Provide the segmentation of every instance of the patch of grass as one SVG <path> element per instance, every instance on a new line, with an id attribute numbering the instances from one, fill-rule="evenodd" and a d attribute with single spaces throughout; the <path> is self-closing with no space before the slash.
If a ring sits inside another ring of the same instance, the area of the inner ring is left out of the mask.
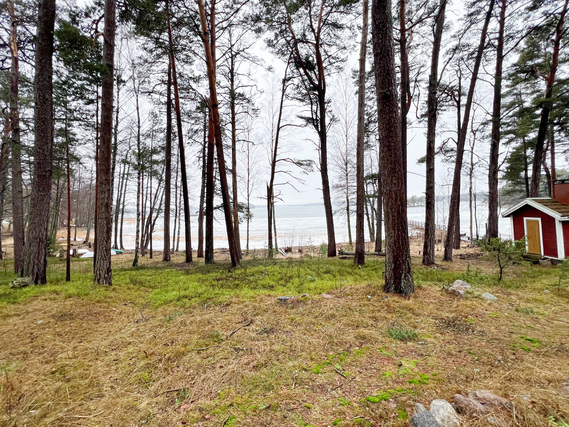
<path id="1" fill-rule="evenodd" d="M 390 324 L 388 328 L 388 336 L 393 339 L 403 341 L 409 341 L 414 340 L 418 337 L 418 333 L 413 329 L 405 326 L 396 321 Z"/>
<path id="2" fill-rule="evenodd" d="M 422 384 L 424 385 L 429 384 L 429 380 L 432 378 L 428 374 L 420 373 L 418 377 L 408 380 L 409 385 L 410 384 L 417 385 Z"/>
<path id="3" fill-rule="evenodd" d="M 517 306 L 515 309 L 516 312 L 528 315 L 532 315 L 532 316 L 536 314 L 534 310 L 533 309 L 529 307 L 525 307 Z"/>
<path id="4" fill-rule="evenodd" d="M 342 397 L 340 397 L 336 399 L 338 400 L 338 401 L 341 406 L 347 406 L 351 404 L 351 402 L 346 399 Z"/>
<path id="5" fill-rule="evenodd" d="M 520 338 L 532 344 L 532 346 L 538 348 L 542 346 L 542 342 L 538 339 L 529 337 L 524 335 L 520 336 Z"/>
<path id="6" fill-rule="evenodd" d="M 411 394 L 415 393 L 411 390 L 407 390 L 402 388 L 398 388 L 394 390 L 387 390 L 379 393 L 375 395 L 365 397 L 362 401 L 363 403 L 367 402 L 375 404 L 392 399 L 395 395 L 406 394 Z"/>

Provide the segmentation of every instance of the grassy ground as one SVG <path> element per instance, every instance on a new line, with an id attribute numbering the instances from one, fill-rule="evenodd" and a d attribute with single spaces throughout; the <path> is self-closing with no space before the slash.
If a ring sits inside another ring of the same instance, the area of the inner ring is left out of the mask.
<path id="1" fill-rule="evenodd" d="M 428 405 L 435 397 L 450 400 L 455 393 L 486 389 L 514 401 L 514 410 L 492 413 L 493 418 L 462 416 L 464 426 L 510 425 L 523 426 L 564 426 L 569 419 L 569 398 L 560 391 L 569 377 L 569 293 L 566 282 L 558 287 L 559 269 L 549 266 L 513 266 L 506 274 L 506 279 L 498 285 L 493 265 L 482 259 L 460 261 L 429 269 L 413 263 L 417 290 L 411 300 L 381 293 L 382 260 L 369 259 L 363 268 L 354 267 L 351 260 L 328 260 L 315 253 L 298 259 L 273 261 L 250 259 L 239 269 L 232 271 L 227 264 L 185 266 L 178 258 L 172 266 L 145 259 L 138 269 L 129 268 L 130 254 L 114 257 L 114 287 L 104 288 L 92 286 L 91 261 L 74 261 L 72 283 L 64 283 L 64 263 L 55 259 L 49 264 L 49 285 L 15 290 L 9 288 L 11 263 L 0 264 L 0 425 L 106 426 L 110 425 L 299 426 L 406 425 L 415 401 Z M 460 299 L 440 289 L 458 278 L 470 282 L 474 290 L 469 297 Z M 488 290 L 499 298 L 498 302 L 486 301 L 477 296 Z M 277 296 L 292 296 L 282 304 Z"/>

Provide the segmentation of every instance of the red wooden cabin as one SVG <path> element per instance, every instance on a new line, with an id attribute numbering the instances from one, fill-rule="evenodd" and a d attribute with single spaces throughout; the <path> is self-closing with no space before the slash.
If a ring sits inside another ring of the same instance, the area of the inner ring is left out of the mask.
<path id="1" fill-rule="evenodd" d="M 510 217 L 512 225 L 513 240 L 520 240 L 525 236 L 527 240 L 526 246 L 528 253 L 550 258 L 562 260 L 569 254 L 569 180 L 562 180 L 553 182 L 553 197 L 528 198 L 504 212 L 502 217 Z"/>

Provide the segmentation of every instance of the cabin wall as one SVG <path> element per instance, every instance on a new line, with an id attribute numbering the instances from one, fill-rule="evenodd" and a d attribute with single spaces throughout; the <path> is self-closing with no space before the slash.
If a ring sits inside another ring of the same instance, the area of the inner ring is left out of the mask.
<path id="1" fill-rule="evenodd" d="M 513 214 L 514 232 L 514 240 L 521 240 L 525 235 L 524 222 L 524 218 L 541 218 L 541 230 L 543 242 L 543 255 L 549 257 L 558 258 L 558 254 L 556 232 L 556 219 L 535 208 L 526 205 Z M 564 223 L 563 233 L 565 236 L 565 225 Z M 568 240 L 566 237 L 565 239 L 566 243 Z"/>

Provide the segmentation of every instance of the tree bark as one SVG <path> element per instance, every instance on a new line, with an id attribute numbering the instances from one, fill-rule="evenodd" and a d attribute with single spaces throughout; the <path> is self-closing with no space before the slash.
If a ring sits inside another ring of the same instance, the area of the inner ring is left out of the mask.
<path id="1" fill-rule="evenodd" d="M 18 51 L 17 28 L 18 23 L 15 13 L 13 1 L 9 0 L 7 5 L 11 23 L 10 40 L 9 40 L 11 56 L 10 85 L 10 118 L 11 138 L 10 143 L 12 155 L 12 208 L 13 232 L 14 271 L 19 274 L 22 270 L 24 261 L 24 248 L 25 238 L 22 181 L 21 150 L 20 134 L 19 111 L 19 60 Z"/>
<path id="2" fill-rule="evenodd" d="M 111 253 L 112 225 L 112 184 L 113 180 L 111 175 L 112 159 L 114 75 L 114 52 L 116 27 L 115 22 L 115 13 L 116 5 L 115 0 L 105 0 L 105 19 L 104 30 L 103 63 L 105 67 L 102 83 L 101 112 L 101 130 L 97 179 L 98 185 L 98 208 L 96 228 L 95 247 L 96 259 L 95 257 L 94 280 L 95 284 L 112 286 Z"/>
<path id="3" fill-rule="evenodd" d="M 137 267 L 139 262 L 140 242 L 140 230 L 142 203 L 142 173 L 142 160 L 141 121 L 139 99 L 139 89 L 136 85 L 136 76 L 134 70 L 132 78 L 133 84 L 133 90 L 135 101 L 135 108 L 137 120 L 137 145 L 136 164 L 137 184 L 136 207 L 136 219 L 135 242 L 133 263 L 132 266 Z"/>
<path id="4" fill-rule="evenodd" d="M 488 239 L 494 238 L 498 237 L 498 180 L 501 114 L 502 80 L 504 38 L 504 34 L 507 0 L 501 0 L 500 9 L 498 40 L 496 50 L 496 68 L 494 84 L 494 94 L 492 118 L 491 141 L 491 149 L 490 153 L 488 181 L 489 185 L 488 208 Z"/>
<path id="5" fill-rule="evenodd" d="M 376 215 L 375 245 L 375 252 L 379 253 L 383 251 L 383 182 L 381 176 L 381 166 L 378 173 L 377 184 Z"/>
<path id="6" fill-rule="evenodd" d="M 380 152 L 381 156 L 381 168 L 384 190 L 386 241 L 386 263 L 384 291 L 408 295 L 414 292 L 414 285 L 412 273 L 407 220 L 407 204 L 404 187 L 405 183 L 401 142 L 400 114 L 398 110 L 397 99 L 397 89 L 392 28 L 391 5 L 391 0 L 373 0 L 372 13 L 372 25 L 375 79 L 379 110 L 378 127 L 381 144 Z"/>
<path id="7" fill-rule="evenodd" d="M 208 137 L 207 152 L 206 183 L 206 201 L 205 214 L 206 218 L 205 237 L 205 264 L 211 264 L 214 260 L 214 206 L 215 188 L 214 175 L 215 139 L 214 135 L 212 114 L 211 109 L 208 109 Z"/>
<path id="8" fill-rule="evenodd" d="M 230 93 L 229 99 L 230 103 L 231 140 L 231 155 L 232 189 L 232 195 L 233 199 L 232 207 L 233 223 L 236 247 L 240 258 L 242 257 L 242 253 L 240 240 L 239 221 L 238 190 L 237 159 L 237 128 L 236 105 L 235 70 L 235 58 L 231 45 L 230 47 L 230 62 L 229 71 Z"/>
<path id="9" fill-rule="evenodd" d="M 171 195 L 171 162 L 172 140 L 172 110 L 171 87 L 172 75 L 170 62 L 168 68 L 167 94 L 166 109 L 166 130 L 165 165 L 165 182 L 164 223 L 163 238 L 164 242 L 163 253 L 163 261 L 167 262 L 171 261 L 170 246 L 170 217 Z"/>
<path id="10" fill-rule="evenodd" d="M 44 284 L 48 281 L 46 276 L 48 241 L 47 237 L 50 203 L 51 182 L 53 162 L 53 141 L 54 137 L 53 114 L 53 52 L 54 46 L 55 0 L 40 0 L 38 6 L 38 18 L 34 89 L 35 107 L 34 118 L 35 130 L 34 153 L 34 172 L 31 190 L 30 213 L 26 243 L 24 249 L 24 262 L 22 276 L 29 277 L 34 284 Z"/>
<path id="11" fill-rule="evenodd" d="M 486 15 L 475 60 L 463 116 L 462 123 L 458 139 L 455 165 L 451 197 L 449 209 L 449 215 L 447 231 L 445 242 L 444 255 L 443 259 L 446 261 L 452 261 L 453 248 L 455 233 L 460 234 L 460 229 L 456 229 L 456 224 L 459 213 L 458 209 L 460 201 L 460 187 L 464 153 L 464 148 L 469 125 L 473 97 L 486 40 L 487 32 L 495 0 L 491 0 Z"/>
<path id="12" fill-rule="evenodd" d="M 437 97 L 439 74 L 438 69 L 441 44 L 444 27 L 445 15 L 447 0 L 441 0 L 436 18 L 429 81 L 427 107 L 427 137 L 426 160 L 426 181 L 425 204 L 425 226 L 423 252 L 422 263 L 427 266 L 435 264 L 435 235 L 436 231 L 435 216 L 436 201 L 435 180 L 435 161 L 436 139 L 436 130 L 438 110 L 438 101 Z"/>
<path id="13" fill-rule="evenodd" d="M 67 112 L 67 106 L 66 106 L 65 129 L 66 153 L 66 167 L 67 189 L 67 235 L 66 258 L 66 280 L 68 283 L 71 279 L 71 179 L 70 166 L 69 143 L 68 127 Z"/>
<path id="14" fill-rule="evenodd" d="M 240 263 L 240 258 L 234 234 L 234 226 L 232 222 L 229 193 L 222 140 L 222 136 L 217 97 L 214 59 L 209 39 L 210 34 L 208 27 L 203 0 L 198 0 L 198 4 L 202 29 L 202 37 L 205 50 L 208 75 L 210 97 L 209 100 L 209 106 L 212 112 L 212 119 L 215 136 L 215 143 L 217 151 L 218 166 L 220 178 L 221 189 L 225 219 L 229 249 L 232 266 L 238 266 Z M 212 31 L 215 27 L 212 22 Z"/>
<path id="15" fill-rule="evenodd" d="M 401 110 L 400 108 L 401 119 L 400 123 L 401 127 L 401 143 L 403 159 L 404 183 L 405 197 L 407 200 L 407 115 L 410 105 L 410 83 L 407 39 L 406 16 L 406 6 L 407 0 L 399 0 L 400 8 L 400 36 L 399 40 L 400 52 L 400 98 Z"/>
<path id="16" fill-rule="evenodd" d="M 567 11 L 569 0 L 565 0 L 556 28 L 554 44 L 549 74 L 546 83 L 545 99 L 543 101 L 534 155 L 530 188 L 530 197 L 539 197 L 539 187 L 541 172 L 541 166 L 544 153 L 544 145 L 547 134 L 549 122 L 549 117 L 553 104 L 552 100 L 553 96 L 553 90 L 557 68 L 559 63 L 559 54 L 561 46 L 561 40 L 565 32 L 564 26 L 565 16 Z"/>
<path id="17" fill-rule="evenodd" d="M 199 207 L 198 222 L 198 241 L 197 258 L 204 258 L 204 217 L 205 195 L 207 175 L 207 157 L 208 135 L 209 122 L 208 117 L 208 110 L 204 109 L 203 138 L 201 161 L 202 170 Z"/>
<path id="18" fill-rule="evenodd" d="M 170 61 L 172 73 L 172 82 L 174 94 L 174 104 L 176 115 L 176 119 L 178 139 L 180 166 L 183 198 L 185 231 L 185 262 L 189 263 L 193 262 L 191 235 L 190 208 L 189 203 L 189 195 L 184 144 L 183 137 L 183 130 L 177 78 L 176 66 L 174 54 L 174 47 L 169 12 L 167 9 L 168 31 L 170 54 Z M 168 9 L 168 0 L 165 5 Z"/>
<path id="19" fill-rule="evenodd" d="M 366 56 L 368 33 L 368 0 L 363 0 L 363 9 L 362 32 L 360 47 L 359 69 L 358 82 L 358 112 L 357 133 L 356 162 L 356 240 L 354 262 L 357 266 L 365 264 L 365 247 L 364 224 L 365 183 L 364 168 L 365 119 L 365 88 L 366 66 Z"/>
<path id="20" fill-rule="evenodd" d="M 2 235 L 3 227 L 2 227 L 4 215 L 4 199 L 7 183 L 8 161 L 10 150 L 9 140 L 10 124 L 10 117 L 6 116 L 4 135 L 2 139 L 0 151 L 0 259 L 4 259 L 4 255 L 2 241 Z"/>

